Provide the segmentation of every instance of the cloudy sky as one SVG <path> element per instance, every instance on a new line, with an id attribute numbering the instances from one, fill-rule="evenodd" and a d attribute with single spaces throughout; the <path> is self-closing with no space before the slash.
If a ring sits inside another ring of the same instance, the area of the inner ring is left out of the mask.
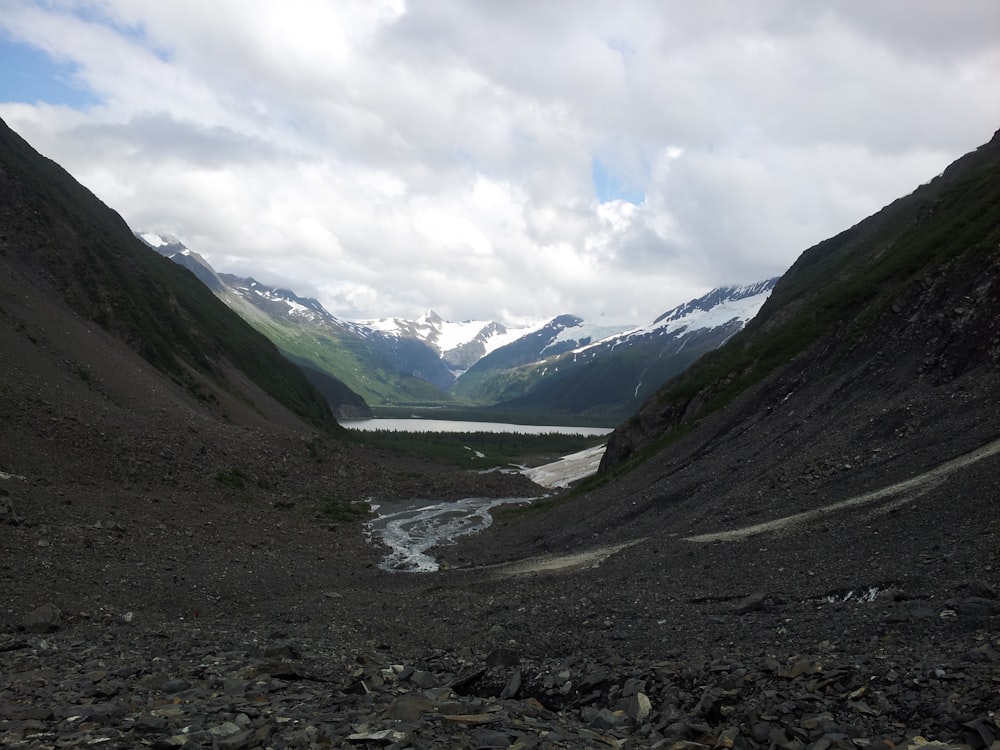
<path id="1" fill-rule="evenodd" d="M 0 117 L 124 216 L 133 228 L 175 235 L 219 269 L 289 286 L 344 318 L 415 317 L 431 307 L 450 320 L 493 319 L 516 324 L 568 312 L 606 323 L 642 322 L 717 285 L 756 281 L 783 272 L 804 249 L 860 220 L 939 173 L 951 161 L 988 140 L 1000 125 L 1000 4 L 995 0 L 729 0 L 169 0 L 0 0 Z"/>

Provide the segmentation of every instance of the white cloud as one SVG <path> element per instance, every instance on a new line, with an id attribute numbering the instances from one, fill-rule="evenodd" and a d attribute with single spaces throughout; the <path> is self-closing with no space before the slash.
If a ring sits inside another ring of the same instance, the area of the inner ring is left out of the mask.
<path id="1" fill-rule="evenodd" d="M 846 228 L 937 173 L 949 162 L 988 139 L 1000 121 L 1000 6 L 991 0 L 944 4 L 930 0 L 705 2 L 578 0 L 482 2 L 336 0 L 269 1 L 5 0 L 0 37 L 30 44 L 75 67 L 74 78 L 100 103 L 81 108 L 0 99 L 0 116 L 140 228 L 175 234 L 224 271 L 249 274 L 316 295 L 333 313 L 350 318 L 417 315 L 430 307 L 452 319 L 499 318 L 513 323 L 570 312 L 614 322 L 643 322 L 715 285 L 756 280 L 782 272 L 804 248 Z M 599 201 L 593 180 L 597 162 L 632 201 Z"/>

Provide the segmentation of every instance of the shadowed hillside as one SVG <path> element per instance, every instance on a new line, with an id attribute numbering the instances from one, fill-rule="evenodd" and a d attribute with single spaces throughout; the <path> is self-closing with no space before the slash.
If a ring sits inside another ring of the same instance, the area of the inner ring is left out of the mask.
<path id="1" fill-rule="evenodd" d="M 7 279 L 20 277 L 62 301 L 83 320 L 90 321 L 126 345 L 197 398 L 220 406 L 229 418 L 238 418 L 237 402 L 261 413 L 269 409 L 260 398 L 265 395 L 314 425 L 337 429 L 325 401 L 309 384 L 305 376 L 278 353 L 274 346 L 215 298 L 194 275 L 157 254 L 135 238 L 122 219 L 53 162 L 41 156 L 0 121 L 0 257 Z"/>
<path id="2" fill-rule="evenodd" d="M 675 439 L 721 408 L 733 403 L 730 415 L 718 419 L 736 423 L 746 410 L 775 409 L 802 385 L 852 372 L 858 386 L 893 383 L 895 388 L 940 387 L 980 368 L 987 377 L 996 368 L 1000 289 L 997 279 L 1000 236 L 1000 133 L 991 142 L 954 163 L 942 175 L 850 229 L 806 251 L 781 279 L 758 315 L 724 347 L 708 355 L 658 391 L 632 419 L 615 431 L 604 464 L 605 471 L 638 454 L 649 454 L 660 443 Z M 754 396 L 739 400 L 757 385 Z"/>

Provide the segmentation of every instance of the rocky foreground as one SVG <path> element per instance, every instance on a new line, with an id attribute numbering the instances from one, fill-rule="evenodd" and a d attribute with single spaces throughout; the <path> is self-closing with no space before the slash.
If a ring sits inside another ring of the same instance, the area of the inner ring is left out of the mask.
<path id="1" fill-rule="evenodd" d="M 337 522 L 263 483 L 237 490 L 193 478 L 172 487 L 138 484 L 127 488 L 8 476 L 3 482 L 0 568 L 5 626 L 0 637 L 0 746 L 14 748 L 638 748 L 778 748 L 782 750 L 943 747 L 1000 749 L 1000 603 L 993 580 L 1000 560 L 990 546 L 996 528 L 951 528 L 953 546 L 914 542 L 911 549 L 858 549 L 856 559 L 813 570 L 804 557 L 830 536 L 828 530 L 736 545 L 646 541 L 582 568 L 478 566 L 476 546 L 486 560 L 502 557 L 489 531 L 453 554 L 453 570 L 421 575 L 383 573 L 376 565 L 382 553 L 365 539 L 361 522 Z M 920 529 L 935 500 L 927 495 L 891 517 L 905 528 Z M 393 491 L 419 493 L 430 478 L 396 471 Z M 469 478 L 438 476 L 433 481 L 461 495 Z M 339 447 L 343 465 L 363 460 Z M 516 515 L 500 522 L 506 535 L 517 525 Z M 531 488 L 495 485 L 497 494 Z M 846 532 L 839 543 L 861 545 Z M 852 580 L 878 583 L 850 589 Z"/>
<path id="2" fill-rule="evenodd" d="M 304 636 L 293 623 L 278 623 L 270 633 L 220 620 L 181 620 L 151 625 L 130 612 L 101 611 L 63 621 L 50 606 L 29 613 L 22 632 L 9 633 L 0 640 L 0 742 L 5 747 L 297 748 L 346 747 L 429 748 L 785 748 L 997 747 L 999 732 L 996 710 L 1000 676 L 1000 641 L 990 627 L 999 607 L 993 592 L 979 587 L 953 610 L 914 601 L 901 608 L 882 601 L 841 603 L 830 615 L 882 619 L 869 654 L 843 653 L 840 645 L 822 640 L 807 652 L 747 653 L 733 643 L 719 645 L 713 658 L 678 653 L 654 662 L 621 654 L 548 656 L 509 647 L 428 649 L 417 657 L 401 657 L 390 644 L 371 642 L 347 651 L 336 639 Z M 715 618 L 756 618 L 762 603 L 752 599 Z"/>

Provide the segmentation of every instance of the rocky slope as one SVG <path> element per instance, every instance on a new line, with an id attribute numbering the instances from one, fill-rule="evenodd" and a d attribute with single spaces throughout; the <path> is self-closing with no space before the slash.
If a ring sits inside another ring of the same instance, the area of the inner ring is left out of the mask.
<path id="1" fill-rule="evenodd" d="M 681 432 L 753 388 L 781 399 L 795 391 L 799 382 L 813 383 L 821 378 L 834 378 L 854 370 L 862 392 L 881 381 L 898 384 L 898 390 L 923 384 L 942 386 L 977 368 L 991 369 L 997 362 L 997 249 L 1000 237 L 1000 132 L 988 143 L 954 163 L 944 173 L 854 227 L 806 251 L 781 279 L 756 318 L 724 348 L 715 352 L 660 389 L 633 420 L 616 432 L 608 452 L 606 467 L 617 465 L 662 437 Z M 777 402 L 762 403 L 759 396 L 750 400 L 754 409 L 777 407 Z"/>

